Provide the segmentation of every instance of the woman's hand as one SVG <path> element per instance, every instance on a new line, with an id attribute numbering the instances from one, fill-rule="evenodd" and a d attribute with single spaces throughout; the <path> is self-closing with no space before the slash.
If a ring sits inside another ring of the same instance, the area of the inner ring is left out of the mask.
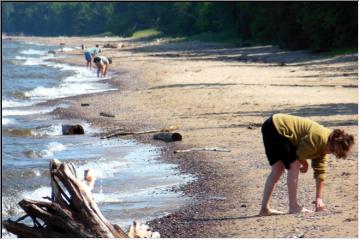
<path id="1" fill-rule="evenodd" d="M 324 209 L 324 204 L 321 198 L 317 198 L 315 204 L 315 206 L 316 212 L 323 211 Z"/>
<path id="2" fill-rule="evenodd" d="M 308 170 L 308 164 L 306 160 L 300 160 L 300 164 L 301 164 L 300 168 L 300 172 L 302 173 L 306 173 Z"/>

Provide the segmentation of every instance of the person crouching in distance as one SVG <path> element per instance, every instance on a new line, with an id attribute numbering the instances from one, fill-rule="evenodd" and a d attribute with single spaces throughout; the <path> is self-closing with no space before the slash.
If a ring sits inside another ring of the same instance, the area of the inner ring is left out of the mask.
<path id="1" fill-rule="evenodd" d="M 99 56 L 95 57 L 93 62 L 94 62 L 97 67 L 97 76 L 100 77 L 106 77 L 109 68 L 109 64 L 113 63 L 112 62 L 112 58 L 103 56 Z"/>
<path id="2" fill-rule="evenodd" d="M 342 130 L 338 129 L 333 130 L 325 127 L 312 120 L 306 118 L 283 114 L 274 114 L 264 122 L 261 128 L 266 155 L 271 166 L 271 172 L 266 181 L 264 189 L 260 212 L 259 216 L 265 216 L 277 214 L 283 214 L 283 212 L 270 208 L 269 202 L 275 186 L 286 168 L 288 170 L 287 181 L 289 204 L 289 214 L 295 213 L 312 212 L 297 203 L 297 192 L 299 172 L 306 173 L 308 169 L 307 159 L 311 159 L 311 165 L 314 171 L 314 177 L 316 184 L 315 211 L 320 211 L 324 210 L 323 195 L 324 181 L 326 177 L 328 154 L 332 154 L 339 158 L 346 158 L 354 142 L 354 136 L 346 133 Z"/>

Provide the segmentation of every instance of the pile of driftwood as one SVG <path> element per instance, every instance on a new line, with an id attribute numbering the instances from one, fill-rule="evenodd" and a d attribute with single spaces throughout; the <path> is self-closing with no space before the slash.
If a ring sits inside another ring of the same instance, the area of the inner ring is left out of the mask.
<path id="1" fill-rule="evenodd" d="M 20 237 L 33 238 L 41 237 L 74 238 L 86 237 L 97 238 L 117 238 L 138 237 L 161 237 L 158 233 L 151 232 L 148 227 L 146 228 L 141 224 L 134 222 L 130 229 L 129 234 L 126 234 L 118 225 L 110 223 L 102 214 L 92 196 L 91 190 L 95 180 L 94 175 L 89 171 L 85 171 L 84 180 L 78 179 L 76 171 L 74 167 L 71 163 L 62 163 L 57 160 L 52 160 L 50 164 L 51 185 L 52 189 L 51 196 L 43 197 L 49 201 L 38 201 L 27 199 L 23 199 L 19 204 L 26 214 L 17 220 L 13 221 L 9 219 L 2 223 L 4 227 L 7 231 Z M 33 227 L 20 222 L 29 217 L 32 221 Z"/>

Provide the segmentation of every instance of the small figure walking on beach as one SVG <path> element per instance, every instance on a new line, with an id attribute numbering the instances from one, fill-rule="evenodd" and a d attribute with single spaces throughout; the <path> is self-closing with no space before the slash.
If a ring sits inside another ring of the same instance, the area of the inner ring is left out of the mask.
<path id="1" fill-rule="evenodd" d="M 85 58 L 86 62 L 86 66 L 91 70 L 92 66 L 92 61 L 101 51 L 98 44 L 96 44 L 96 46 L 92 48 L 86 49 L 84 53 Z"/>
<path id="2" fill-rule="evenodd" d="M 316 192 L 315 211 L 321 211 L 325 208 L 322 200 L 324 181 L 326 176 L 327 154 L 332 154 L 339 158 L 346 158 L 350 149 L 354 143 L 354 136 L 346 133 L 342 130 L 338 129 L 333 130 L 325 127 L 309 119 L 285 114 L 274 114 L 263 123 L 262 128 L 262 134 L 266 154 L 272 169 L 265 183 L 262 204 L 260 212 L 260 216 L 265 216 L 277 214 L 283 214 L 283 212 L 270 208 L 269 202 L 275 186 L 286 168 L 288 170 L 287 181 L 289 200 L 289 213 L 293 213 L 312 212 L 297 203 L 297 192 L 299 172 L 306 173 L 308 169 L 307 159 L 311 159 L 311 165 L 314 171 L 314 176 L 316 183 Z"/>
<path id="3" fill-rule="evenodd" d="M 106 77 L 108 71 L 109 65 L 110 64 L 112 63 L 112 58 L 103 56 L 98 56 L 94 58 L 94 62 L 97 67 L 97 77 Z"/>

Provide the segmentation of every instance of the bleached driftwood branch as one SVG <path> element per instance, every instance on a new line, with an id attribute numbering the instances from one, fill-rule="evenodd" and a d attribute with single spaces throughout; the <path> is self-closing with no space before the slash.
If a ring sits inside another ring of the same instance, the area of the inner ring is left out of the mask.
<path id="1" fill-rule="evenodd" d="M 193 148 L 182 150 L 175 150 L 174 153 L 183 153 L 192 152 L 205 151 L 209 151 L 226 152 L 230 152 L 232 151 L 224 148 L 212 147 L 206 147 L 204 148 Z"/>
<path id="2" fill-rule="evenodd" d="M 3 226 L 10 232 L 20 237 L 25 237 L 29 238 L 36 237 L 47 237 L 76 238 L 80 237 L 105 238 L 127 238 L 128 236 L 118 225 L 109 223 L 100 211 L 91 194 L 91 190 L 88 185 L 91 186 L 90 182 L 94 180 L 88 171 L 85 175 L 85 180 L 90 183 L 86 184 L 77 178 L 75 169 L 71 163 L 61 163 L 54 159 L 50 164 L 51 183 L 52 191 L 51 197 L 46 197 L 51 201 L 38 201 L 27 199 L 23 199 L 19 204 L 21 208 L 25 211 L 26 215 L 15 221 L 10 220 L 3 221 Z M 28 226 L 20 222 L 27 217 L 31 217 L 34 226 Z"/>
<path id="3" fill-rule="evenodd" d="M 166 132 L 170 132 L 178 129 L 178 126 L 171 126 L 167 128 L 158 129 L 154 129 L 145 131 L 137 131 L 128 132 L 121 130 L 120 131 L 120 132 L 115 130 L 115 131 L 108 133 L 101 137 L 102 139 L 106 139 L 120 136 L 133 135 L 146 134 L 151 133 Z"/>

